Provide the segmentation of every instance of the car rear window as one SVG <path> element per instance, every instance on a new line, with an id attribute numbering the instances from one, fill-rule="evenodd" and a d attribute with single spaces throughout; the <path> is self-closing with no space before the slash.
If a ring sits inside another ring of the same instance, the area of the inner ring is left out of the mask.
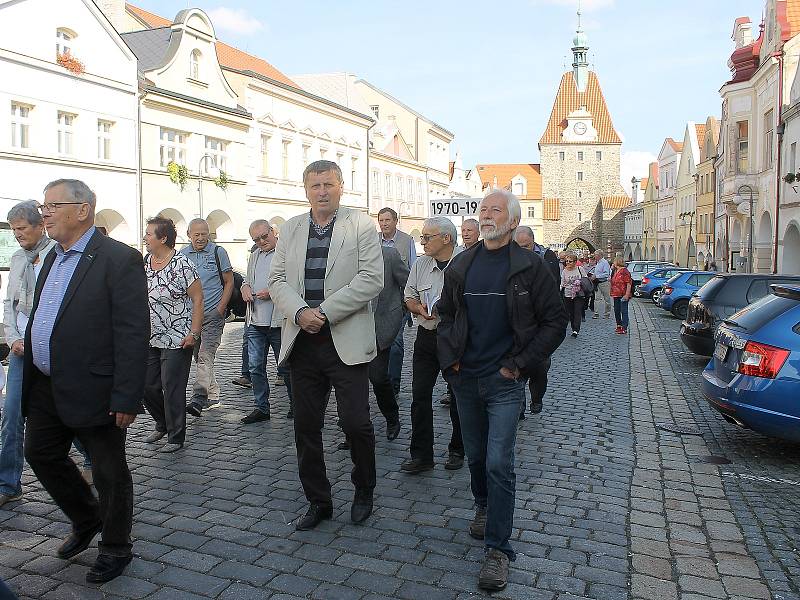
<path id="1" fill-rule="evenodd" d="M 796 284 L 798 279 L 788 279 L 784 280 L 773 278 L 765 279 L 757 279 L 752 282 L 747 293 L 747 299 L 748 303 L 754 302 L 766 296 L 769 292 L 769 286 L 773 284 Z"/>
<path id="2" fill-rule="evenodd" d="M 666 283 L 674 283 L 682 274 L 683 273 L 679 273 L 675 275 L 674 275 L 666 281 L 668 282 Z"/>
<path id="3" fill-rule="evenodd" d="M 665 271 L 661 270 L 657 270 L 659 271 L 653 271 L 653 272 L 649 274 L 653 277 L 661 278 L 665 276 Z"/>
<path id="4" fill-rule="evenodd" d="M 739 326 L 750 332 L 756 331 L 767 323 L 800 304 L 797 300 L 773 295 L 770 294 L 751 304 L 733 315 L 729 320 L 734 322 Z"/>
<path id="5" fill-rule="evenodd" d="M 710 280 L 697 291 L 697 296 L 703 299 L 708 300 L 712 299 L 725 285 L 726 278 L 721 276 L 713 276 Z"/>
<path id="6" fill-rule="evenodd" d="M 644 265 L 640 263 L 638 264 L 633 265 L 633 269 L 632 272 L 635 273 L 641 273 L 644 269 Z"/>

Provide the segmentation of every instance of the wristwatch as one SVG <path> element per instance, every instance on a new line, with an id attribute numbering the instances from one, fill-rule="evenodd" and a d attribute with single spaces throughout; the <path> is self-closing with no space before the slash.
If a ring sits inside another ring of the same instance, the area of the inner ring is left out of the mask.
<path id="1" fill-rule="evenodd" d="M 192 332 L 190 332 L 190 334 L 195 341 L 199 341 L 201 337 L 200 333 Z"/>

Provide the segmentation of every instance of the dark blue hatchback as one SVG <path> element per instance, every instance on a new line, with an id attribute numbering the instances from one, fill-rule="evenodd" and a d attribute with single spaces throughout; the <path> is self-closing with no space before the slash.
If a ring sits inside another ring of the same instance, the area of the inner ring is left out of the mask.
<path id="1" fill-rule="evenodd" d="M 724 320 L 716 332 L 714 355 L 703 373 L 703 391 L 706 398 L 729 422 L 771 436 L 800 442 L 800 286 L 773 285 L 771 294 Z"/>

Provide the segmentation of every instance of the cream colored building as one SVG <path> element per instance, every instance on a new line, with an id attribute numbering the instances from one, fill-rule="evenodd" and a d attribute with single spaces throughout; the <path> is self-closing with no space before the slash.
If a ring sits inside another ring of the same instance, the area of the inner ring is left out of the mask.
<path id="1" fill-rule="evenodd" d="M 643 204 L 645 193 L 648 183 L 648 177 L 644 177 L 640 179 L 634 177 L 631 182 L 631 196 L 632 200 L 631 204 L 623 209 L 624 219 L 624 248 L 623 255 L 626 260 L 642 260 L 644 249 L 643 241 L 644 217 L 644 209 Z"/>
<path id="2" fill-rule="evenodd" d="M 658 260 L 657 245 L 658 204 L 659 180 L 658 162 L 652 162 L 649 166 L 649 174 L 642 204 L 642 235 L 643 257 L 646 260 Z"/>
<path id="3" fill-rule="evenodd" d="M 690 268 L 697 266 L 696 240 L 696 205 L 699 186 L 698 181 L 697 166 L 700 161 L 700 143 L 704 138 L 705 124 L 699 125 L 690 121 L 685 128 L 682 146 L 683 150 L 678 164 L 676 188 L 674 203 L 675 247 L 675 263 Z"/>
<path id="4" fill-rule="evenodd" d="M 675 261 L 675 199 L 677 187 L 678 166 L 680 162 L 683 145 L 670 138 L 666 138 L 658 155 L 658 167 L 659 177 L 658 196 L 656 203 L 657 222 L 656 227 L 656 238 L 657 260 L 671 262 Z"/>

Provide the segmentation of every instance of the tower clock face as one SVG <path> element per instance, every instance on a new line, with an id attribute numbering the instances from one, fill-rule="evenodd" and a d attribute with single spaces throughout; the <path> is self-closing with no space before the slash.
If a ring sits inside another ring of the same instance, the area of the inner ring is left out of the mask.
<path id="1" fill-rule="evenodd" d="M 586 133 L 587 129 L 586 123 L 582 122 L 578 122 L 574 124 L 573 129 L 574 133 L 578 135 L 582 135 Z"/>

